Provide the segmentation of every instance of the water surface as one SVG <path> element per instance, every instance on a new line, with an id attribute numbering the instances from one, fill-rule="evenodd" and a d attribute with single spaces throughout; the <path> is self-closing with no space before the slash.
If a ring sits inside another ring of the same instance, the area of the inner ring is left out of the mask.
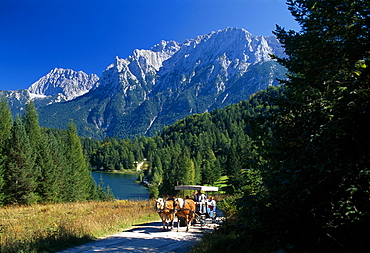
<path id="1" fill-rule="evenodd" d="M 132 174 L 116 173 L 96 172 L 92 172 L 92 175 L 98 185 L 100 181 L 100 177 L 102 177 L 105 187 L 109 185 L 116 199 L 120 199 L 121 200 L 125 199 L 134 200 L 138 200 L 149 199 L 149 193 L 148 188 L 142 185 L 133 182 L 137 179 L 138 175 Z"/>

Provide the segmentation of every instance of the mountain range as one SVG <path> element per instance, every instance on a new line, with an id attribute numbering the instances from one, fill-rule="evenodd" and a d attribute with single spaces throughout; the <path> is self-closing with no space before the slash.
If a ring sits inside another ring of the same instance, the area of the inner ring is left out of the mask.
<path id="1" fill-rule="evenodd" d="M 13 115 L 21 114 L 24 109 L 26 103 L 32 99 L 33 99 L 37 108 L 51 104 L 68 101 L 80 96 L 88 92 L 92 89 L 96 87 L 99 77 L 95 74 L 88 75 L 82 71 L 74 71 L 70 69 L 55 68 L 47 74 L 34 83 L 27 89 L 12 91 L 0 91 L 0 97 L 4 96 L 7 98 L 11 111 Z"/>
<path id="2" fill-rule="evenodd" d="M 40 125 L 52 128 L 64 128 L 72 118 L 81 136 L 100 139 L 109 136 L 125 138 L 140 135 L 149 136 L 189 114 L 202 113 L 247 99 L 252 94 L 271 85 L 278 85 L 277 79 L 285 79 L 285 69 L 271 58 L 271 54 L 284 58 L 284 52 L 276 37 L 254 36 L 244 29 L 234 28 L 227 28 L 180 43 L 173 41 L 162 41 L 148 50 L 137 49 L 126 59 L 117 58 L 103 72 L 100 78 L 93 74 L 89 75 L 71 70 L 55 69 L 30 86 L 29 90 L 9 91 L 0 91 L 0 95 L 6 95 L 13 112 L 21 112 L 24 105 L 29 99 L 34 99 L 39 115 Z"/>

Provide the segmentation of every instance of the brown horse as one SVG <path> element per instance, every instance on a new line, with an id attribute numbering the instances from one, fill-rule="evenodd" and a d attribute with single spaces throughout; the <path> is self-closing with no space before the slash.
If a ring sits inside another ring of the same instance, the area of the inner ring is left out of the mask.
<path id="1" fill-rule="evenodd" d="M 174 201 L 172 200 L 165 200 L 162 198 L 160 198 L 156 200 L 156 210 L 158 213 L 162 221 L 162 225 L 163 225 L 162 231 L 165 231 L 165 228 L 169 229 L 169 225 L 170 225 L 170 229 L 173 229 L 173 225 L 175 216 Z"/>
<path id="2" fill-rule="evenodd" d="M 179 223 L 179 221 L 180 217 L 185 219 L 186 225 L 186 231 L 187 233 L 191 224 L 191 223 L 195 217 L 195 204 L 193 200 L 189 199 L 176 198 L 174 202 L 175 208 L 175 213 L 178 219 L 177 230 L 178 233 L 180 221 Z"/>

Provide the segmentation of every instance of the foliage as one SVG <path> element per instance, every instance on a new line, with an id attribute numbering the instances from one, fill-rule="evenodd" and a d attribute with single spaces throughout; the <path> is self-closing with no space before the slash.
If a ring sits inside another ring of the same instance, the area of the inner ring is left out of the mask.
<path id="1" fill-rule="evenodd" d="M 191 253 L 204 252 L 232 252 L 237 251 L 238 247 L 242 248 L 243 242 L 240 240 L 242 239 L 238 231 L 235 230 L 235 226 L 237 226 L 239 208 L 237 204 L 238 199 L 241 197 L 239 193 L 235 195 L 227 196 L 221 200 L 217 202 L 217 208 L 225 215 L 226 219 L 222 225 L 218 229 L 211 233 L 205 233 L 204 236 L 200 242 L 192 248 Z"/>
<path id="2" fill-rule="evenodd" d="M 7 148 L 7 144 L 11 136 L 12 119 L 11 115 L 6 99 L 2 97 L 0 101 L 0 206 L 4 201 L 5 197 L 6 197 L 4 192 L 5 182 L 5 169 L 6 163 L 5 163 L 7 158 L 5 152 L 3 151 Z"/>
<path id="3" fill-rule="evenodd" d="M 24 115 L 21 117 L 17 116 L 13 122 L 10 111 L 5 98 L 2 98 L 0 102 L 1 119 L 0 126 L 0 205 L 43 203 L 98 199 L 102 197 L 106 199 L 105 190 L 97 187 L 91 175 L 86 158 L 83 154 L 82 146 L 75 128 L 71 122 L 67 131 L 53 131 L 41 128 L 38 123 L 38 115 L 32 100 L 26 107 Z"/>
<path id="4" fill-rule="evenodd" d="M 370 249 L 369 242 L 363 237 L 369 233 L 370 212 L 369 193 L 369 161 L 370 149 L 368 144 L 369 92 L 369 3 L 361 0 L 288 0 L 288 7 L 303 29 L 299 32 L 287 31 L 278 26 L 275 33 L 284 46 L 287 58 L 276 60 L 288 70 L 287 79 L 281 80 L 283 87 L 273 87 L 253 95 L 246 101 L 207 113 L 194 114 L 177 121 L 152 137 L 121 140 L 114 138 L 97 141 L 90 139 L 82 139 L 84 151 L 92 165 L 105 170 L 126 170 L 131 168 L 133 163 L 147 159 L 149 166 L 145 173 L 153 197 L 174 193 L 174 184 L 213 184 L 223 176 L 228 178 L 227 192 L 240 198 L 230 201 L 221 201 L 219 205 L 227 208 L 230 219 L 216 234 L 216 239 L 209 246 L 212 252 L 227 250 L 231 252 L 271 252 L 281 250 L 288 252 L 364 252 Z M 5 197 L 27 191 L 30 195 L 22 195 L 22 202 L 29 203 L 46 194 L 42 191 L 37 191 L 32 181 L 23 178 L 44 178 L 37 168 L 43 161 L 30 151 L 36 148 L 29 136 L 39 136 L 30 107 L 28 120 L 16 119 L 9 131 L 0 136 L 2 152 L 0 162 L 0 190 L 3 183 L 20 188 Z M 93 189 L 88 179 L 81 146 L 74 128 L 71 124 L 66 132 L 41 131 L 52 142 L 51 149 L 62 158 L 51 160 L 67 170 L 54 170 L 72 175 L 68 181 L 61 175 L 60 187 L 72 187 L 68 182 L 84 189 Z M 20 167 L 24 168 L 18 181 L 8 176 Z M 55 199 L 76 200 L 76 196 L 69 194 L 73 199 L 56 194 Z M 192 94 L 184 94 L 182 106 L 192 106 L 186 98 Z M 159 109 L 143 103 L 142 109 L 150 111 Z M 5 112 L 3 128 L 9 129 L 9 120 Z M 88 190 L 84 198 L 93 198 L 98 194 Z M 117 97 L 108 107 L 112 108 L 121 101 Z M 98 109 L 93 118 L 98 120 L 100 113 Z M 1 104 L 3 111 L 8 109 Z"/>
<path id="5" fill-rule="evenodd" d="M 37 179 L 39 176 L 39 172 L 36 168 L 35 159 L 35 155 L 32 151 L 32 148 L 23 123 L 19 117 L 17 117 L 12 128 L 12 133 L 11 142 L 8 143 L 8 148 L 6 151 L 7 160 L 6 165 L 6 169 L 4 173 L 5 181 L 4 193 L 6 194 L 5 203 L 30 203 L 37 202 L 38 197 L 36 192 L 37 186 Z"/>
<path id="6" fill-rule="evenodd" d="M 370 6 L 367 1 L 355 0 L 338 1 L 334 0 L 312 1 L 287 1 L 290 10 L 302 28 L 301 32 L 286 31 L 278 26 L 276 34 L 283 45 L 289 58 L 277 59 L 288 71 L 288 79 L 283 81 L 285 89 L 283 97 L 271 100 L 276 106 L 270 108 L 270 112 L 254 119 L 252 136 L 261 159 L 256 165 L 262 176 L 265 193 L 252 196 L 247 191 L 239 204 L 242 208 L 240 212 L 239 224 L 235 228 L 245 243 L 239 251 L 272 251 L 280 249 L 296 252 L 367 252 L 370 246 L 364 236 L 369 233 L 370 212 L 369 193 L 369 159 L 370 151 L 368 143 L 370 137 L 366 120 L 369 116 L 369 29 Z"/>
<path id="7" fill-rule="evenodd" d="M 160 196 L 166 194 L 174 194 L 174 186 L 178 184 L 200 184 L 213 185 L 222 176 L 228 177 L 226 191 L 231 194 L 239 193 L 247 188 L 253 195 L 261 189 L 261 176 L 257 170 L 253 168 L 253 164 L 260 162 L 260 158 L 254 147 L 254 141 L 249 137 L 251 129 L 248 118 L 256 118 L 256 115 L 265 114 L 272 105 L 268 102 L 269 98 L 280 96 L 282 89 L 278 87 L 271 87 L 265 91 L 254 94 L 249 100 L 221 109 L 217 109 L 209 113 L 195 114 L 178 121 L 174 124 L 163 129 L 158 135 L 151 137 L 138 137 L 132 140 L 128 139 L 120 140 L 116 138 L 107 138 L 102 141 L 97 141 L 85 138 L 82 139 L 85 154 L 89 157 L 90 165 L 97 169 L 108 170 L 130 170 L 135 162 L 140 163 L 145 159 L 150 163 L 145 173 L 145 179 L 149 181 L 151 196 Z"/>

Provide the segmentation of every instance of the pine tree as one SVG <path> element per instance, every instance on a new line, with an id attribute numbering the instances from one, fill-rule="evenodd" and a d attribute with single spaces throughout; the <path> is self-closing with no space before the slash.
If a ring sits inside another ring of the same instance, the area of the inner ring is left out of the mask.
<path id="1" fill-rule="evenodd" d="M 195 175 L 194 176 L 194 184 L 199 184 L 201 183 L 202 175 L 201 176 L 202 172 L 201 166 L 203 161 L 202 154 L 201 156 L 200 152 L 197 152 L 196 155 L 193 160 L 194 164 Z"/>
<path id="2" fill-rule="evenodd" d="M 68 181 L 68 191 L 71 201 L 82 200 L 86 200 L 90 198 L 94 195 L 94 192 L 91 192 L 93 188 L 91 186 L 92 182 L 91 175 L 86 158 L 83 153 L 82 145 L 78 136 L 76 128 L 72 121 L 70 121 L 67 131 L 67 137 L 66 154 L 68 159 L 69 165 L 67 173 Z"/>
<path id="3" fill-rule="evenodd" d="M 50 158 L 50 164 L 48 167 L 47 163 L 44 163 L 44 167 L 42 171 L 43 175 L 43 180 L 41 185 L 42 195 L 40 195 L 44 198 L 45 202 L 62 202 L 68 199 L 69 196 L 66 196 L 66 188 L 65 190 L 67 180 L 66 175 L 66 169 L 68 165 L 67 159 L 63 148 L 64 144 L 64 139 L 59 138 L 54 135 L 50 133 L 45 132 L 46 138 L 43 139 L 49 141 L 43 145 L 47 147 L 48 154 L 44 156 Z"/>
<path id="4" fill-rule="evenodd" d="M 162 163 L 159 156 L 158 155 L 154 155 L 153 157 L 152 168 L 153 166 L 152 173 L 152 180 L 151 180 L 153 185 L 158 186 L 162 184 L 163 178 L 163 172 Z"/>
<path id="5" fill-rule="evenodd" d="M 7 145 L 11 136 L 12 121 L 11 112 L 10 112 L 6 98 L 2 97 L 0 101 L 0 206 L 4 204 L 5 194 L 5 188 L 4 190 L 5 182 L 5 169 L 6 165 L 5 163 L 7 159 L 6 152 Z"/>
<path id="6" fill-rule="evenodd" d="M 27 105 L 26 103 L 25 112 L 25 113 L 22 118 L 23 122 L 26 132 L 29 137 L 30 143 L 32 146 L 36 148 L 41 138 L 41 130 L 39 125 L 38 116 L 33 100 L 31 100 Z"/>
<path id="7" fill-rule="evenodd" d="M 288 251 L 288 245 L 296 252 L 334 251 L 339 252 L 369 252 L 370 244 L 364 236 L 369 233 L 370 211 L 370 191 L 369 186 L 370 176 L 370 148 L 369 144 L 370 136 L 369 125 L 365 119 L 370 118 L 370 74 L 369 61 L 370 35 L 369 31 L 370 17 L 370 2 L 361 0 L 288 0 L 288 7 L 302 28 L 300 32 L 288 31 L 278 27 L 275 33 L 283 46 L 288 57 L 277 60 L 288 69 L 288 79 L 284 80 L 285 96 L 275 102 L 278 107 L 268 119 L 273 121 L 265 132 L 263 160 L 267 161 L 262 166 L 264 181 L 268 194 L 261 202 L 255 202 L 253 207 L 255 224 L 261 225 L 257 229 L 263 230 L 266 240 L 276 242 L 276 247 L 268 251 L 273 251 L 281 248 Z"/>
<path id="8" fill-rule="evenodd" d="M 220 165 L 214 154 L 213 150 L 208 150 L 205 157 L 203 161 L 202 170 L 202 183 L 211 185 L 218 180 L 221 176 L 221 170 Z"/>
<path id="9" fill-rule="evenodd" d="M 36 192 L 37 188 L 37 175 L 34 170 L 35 166 L 35 157 L 34 152 L 31 146 L 23 124 L 20 118 L 17 117 L 12 128 L 12 137 L 10 141 L 9 150 L 7 157 L 7 161 L 5 173 L 5 178 L 6 184 L 5 188 L 6 196 L 6 201 L 8 204 L 12 203 L 27 204 L 39 201 L 39 197 Z"/>
<path id="10" fill-rule="evenodd" d="M 177 186 L 177 177 L 175 168 L 174 170 L 174 165 L 177 158 L 180 154 L 181 153 L 172 146 L 166 147 L 168 148 L 163 149 L 160 155 L 161 155 L 161 159 L 163 171 L 163 178 L 162 182 L 164 182 L 160 185 L 159 189 L 162 194 L 168 194 L 173 192 L 173 189 L 176 184 Z"/>
<path id="11" fill-rule="evenodd" d="M 72 201 L 70 194 L 70 190 L 69 186 L 71 181 L 69 178 L 70 174 L 70 162 L 68 159 L 66 148 L 66 135 L 64 131 L 59 133 L 51 131 L 47 132 L 49 143 L 49 151 L 52 157 L 53 162 L 54 166 L 52 173 L 47 173 L 44 179 L 45 184 L 50 181 L 50 185 L 45 185 L 46 189 L 47 194 L 46 199 L 53 202 L 67 202 Z"/>
<path id="12" fill-rule="evenodd" d="M 12 117 L 6 98 L 2 97 L 0 100 L 0 147 L 4 148 L 3 147 L 5 146 L 5 142 L 11 138 L 12 118 Z"/>
<path id="13" fill-rule="evenodd" d="M 47 139 L 47 137 L 39 125 L 38 116 L 35 106 L 33 101 L 30 101 L 26 106 L 24 115 L 22 119 L 23 120 L 26 132 L 29 138 L 30 144 L 35 153 L 35 163 L 34 172 L 37 179 L 38 184 L 37 191 L 42 198 L 44 202 L 55 201 L 56 194 L 55 183 L 55 174 L 53 160 L 50 148 L 50 143 Z"/>
<path id="14" fill-rule="evenodd" d="M 174 163 L 173 165 L 175 168 L 176 179 L 180 185 L 181 184 L 186 185 L 195 183 L 194 182 L 195 175 L 194 168 L 194 164 L 191 159 L 190 157 L 190 153 L 188 149 L 189 148 L 185 148 L 177 158 L 178 159 L 174 159 Z"/>
<path id="15" fill-rule="evenodd" d="M 242 162 L 240 154 L 237 150 L 237 148 L 235 145 L 231 145 L 231 146 L 228 153 L 226 164 L 226 171 L 228 176 L 231 177 L 237 177 L 242 168 Z"/>

